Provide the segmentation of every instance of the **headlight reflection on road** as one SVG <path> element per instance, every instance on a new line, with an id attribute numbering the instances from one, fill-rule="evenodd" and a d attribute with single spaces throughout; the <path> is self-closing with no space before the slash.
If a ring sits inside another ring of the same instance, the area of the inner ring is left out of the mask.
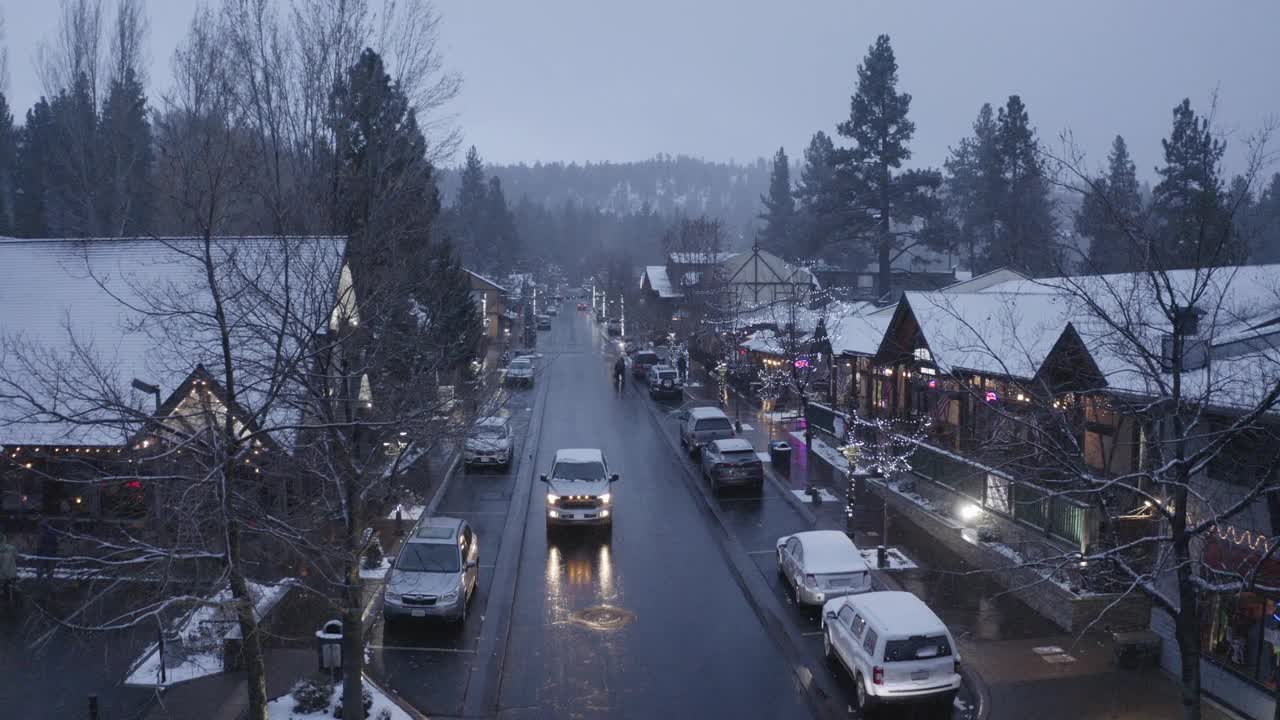
<path id="1" fill-rule="evenodd" d="M 610 546 L 607 544 L 601 544 L 598 554 L 598 562 L 600 586 L 600 595 L 603 600 L 608 601 L 613 600 L 615 593 Z"/>
<path id="2" fill-rule="evenodd" d="M 562 560 L 560 550 L 553 545 L 548 548 L 545 576 L 546 580 L 546 592 L 549 608 L 553 613 L 563 604 L 563 591 L 561 577 L 561 570 Z"/>

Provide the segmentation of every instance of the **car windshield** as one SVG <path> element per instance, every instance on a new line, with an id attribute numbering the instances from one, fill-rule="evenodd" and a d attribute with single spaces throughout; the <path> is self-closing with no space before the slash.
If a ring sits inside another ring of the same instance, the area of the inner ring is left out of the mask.
<path id="1" fill-rule="evenodd" d="M 726 430 L 732 428 L 729 419 L 720 417 L 722 418 L 705 418 L 698 421 L 696 429 L 701 431 L 710 430 Z"/>
<path id="2" fill-rule="evenodd" d="M 505 426 L 485 426 L 477 428 L 473 431 L 471 436 L 476 439 L 494 440 L 495 439 L 505 439 L 507 436 L 507 431 Z"/>
<path id="3" fill-rule="evenodd" d="M 597 461 L 582 462 L 578 461 L 563 461 L 555 464 L 552 475 L 555 479 L 566 480 L 599 480 L 605 478 L 605 472 L 603 464 Z"/>
<path id="4" fill-rule="evenodd" d="M 676 371 L 667 370 L 665 371 L 660 371 L 658 375 L 660 379 L 675 379 L 677 375 Z"/>
<path id="5" fill-rule="evenodd" d="M 658 359 L 657 355 L 651 352 L 642 352 L 637 354 L 636 358 L 636 362 L 644 364 L 652 364 L 656 363 Z"/>
<path id="6" fill-rule="evenodd" d="M 890 640 L 886 642 L 884 657 L 885 662 L 902 662 L 951 656 L 951 649 L 947 638 L 944 634 L 934 636 L 913 636 L 907 639 L 897 640 Z"/>
<path id="7" fill-rule="evenodd" d="M 531 366 L 531 362 L 528 360 L 522 359 L 512 360 L 509 367 L 512 369 L 529 369 Z"/>
<path id="8" fill-rule="evenodd" d="M 451 543 L 429 543 L 414 542 L 406 544 L 396 564 L 396 569 L 403 572 L 432 572 L 447 573 L 458 572 L 460 568 L 460 556 L 458 547 Z"/>

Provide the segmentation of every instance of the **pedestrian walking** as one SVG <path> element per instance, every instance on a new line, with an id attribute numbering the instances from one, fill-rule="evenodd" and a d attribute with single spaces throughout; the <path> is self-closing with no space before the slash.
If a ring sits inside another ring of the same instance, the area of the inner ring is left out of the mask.
<path id="1" fill-rule="evenodd" d="M 37 578 L 42 581 L 51 577 L 58 553 L 58 537 L 52 526 L 46 523 L 42 527 L 37 543 L 37 551 L 38 561 Z"/>
<path id="2" fill-rule="evenodd" d="M 679 374 L 682 384 L 686 382 L 687 364 L 687 359 L 685 353 L 679 352 L 677 359 L 677 367 Z"/>

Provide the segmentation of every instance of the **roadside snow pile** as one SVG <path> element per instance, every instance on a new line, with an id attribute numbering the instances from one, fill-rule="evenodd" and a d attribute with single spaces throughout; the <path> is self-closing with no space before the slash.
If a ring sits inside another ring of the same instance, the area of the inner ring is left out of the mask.
<path id="1" fill-rule="evenodd" d="M 316 680 L 303 680 L 298 683 L 290 693 L 268 703 L 268 717 L 272 720 L 294 720 L 321 719 L 330 720 L 341 715 L 342 682 L 332 685 Z M 402 709 L 366 677 L 362 687 L 366 712 L 365 716 L 371 720 L 412 720 L 411 716 Z"/>
<path id="2" fill-rule="evenodd" d="M 839 498 L 823 488 L 815 488 L 818 494 L 821 502 L 830 503 L 838 502 Z M 796 489 L 791 492 L 802 502 L 810 503 L 814 501 L 814 497 L 805 490 L 800 490 Z"/>
<path id="3" fill-rule="evenodd" d="M 415 521 L 419 519 L 425 510 L 425 506 L 397 504 L 388 514 L 387 519 L 395 521 L 397 509 L 401 512 L 401 518 L 407 521 L 411 520 Z"/>
<path id="4" fill-rule="evenodd" d="M 930 500 L 918 494 L 911 490 L 904 490 L 901 482 L 891 482 L 888 487 L 899 495 L 909 500 L 924 509 L 931 512 L 937 512 Z"/>
<path id="5" fill-rule="evenodd" d="M 176 628 L 165 643 L 164 680 L 160 678 L 161 659 L 159 649 L 156 644 L 149 645 L 125 679 L 124 685 L 152 687 L 164 687 L 205 676 L 222 672 L 223 641 L 229 634 L 240 630 L 232 606 L 230 589 L 224 587 L 221 591 L 205 599 L 175 624 Z M 291 584 L 262 585 L 249 582 L 249 593 L 255 600 L 255 613 L 259 620 L 285 596 Z"/>
<path id="6" fill-rule="evenodd" d="M 801 419 L 801 416 L 792 411 L 772 411 L 760 413 L 768 422 L 781 422 Z"/>

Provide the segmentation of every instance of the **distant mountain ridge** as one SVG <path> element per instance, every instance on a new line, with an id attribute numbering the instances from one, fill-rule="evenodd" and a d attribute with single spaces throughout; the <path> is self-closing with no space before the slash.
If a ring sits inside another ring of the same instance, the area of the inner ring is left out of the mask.
<path id="1" fill-rule="evenodd" d="M 673 156 L 661 154 L 651 159 L 633 162 L 567 163 L 562 162 L 485 166 L 486 173 L 500 177 L 508 202 L 517 203 L 522 196 L 550 208 L 560 207 L 569 202 L 619 215 L 638 211 L 647 206 L 662 216 L 705 215 L 723 220 L 732 234 L 754 227 L 760 208 L 760 198 L 768 189 L 770 166 L 762 157 L 748 164 L 713 162 L 682 155 Z M 451 204 L 456 196 L 459 179 L 458 170 L 450 168 L 441 173 L 442 202 Z"/>

